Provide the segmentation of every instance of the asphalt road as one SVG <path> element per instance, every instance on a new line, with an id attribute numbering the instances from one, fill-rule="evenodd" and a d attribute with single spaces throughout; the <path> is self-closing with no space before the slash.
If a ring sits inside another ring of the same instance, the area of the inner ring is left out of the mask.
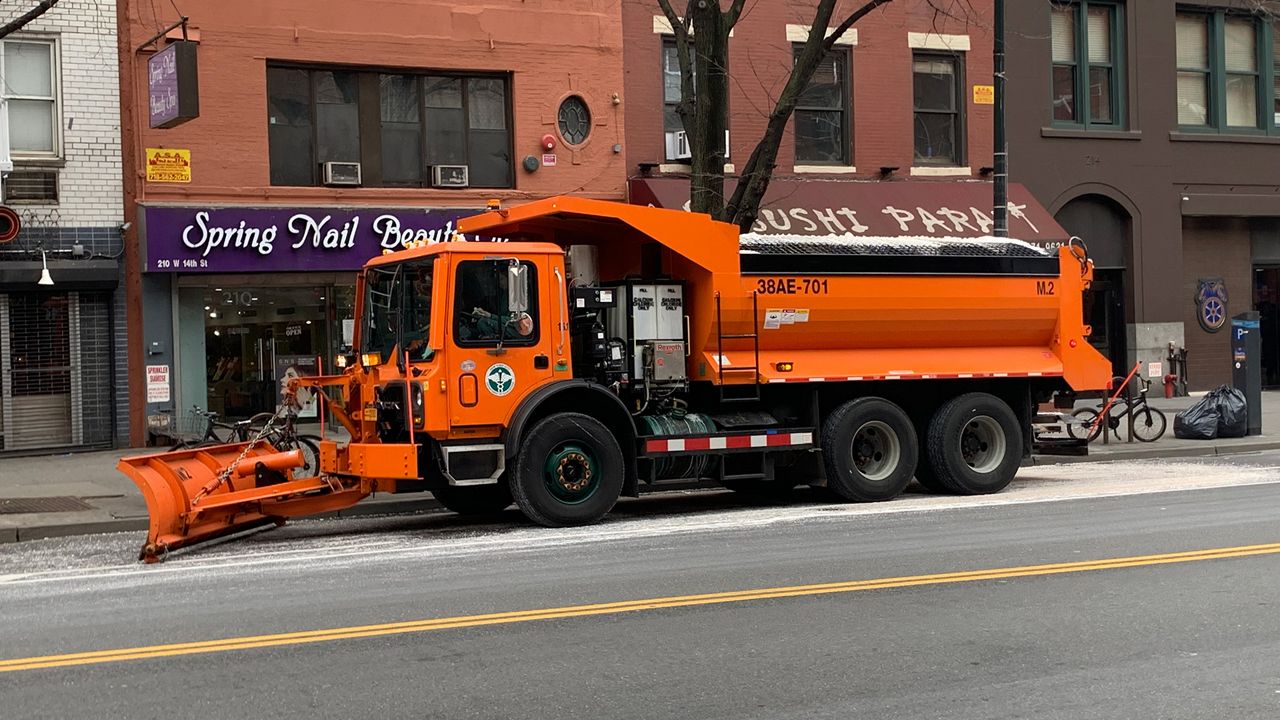
<path id="1" fill-rule="evenodd" d="M 527 527 L 512 514 L 499 522 L 471 523 L 448 516 L 301 523 L 146 567 L 129 562 L 141 539 L 133 534 L 9 545 L 0 558 L 0 717 L 9 718 L 428 718 L 1276 718 L 1280 705 L 1280 452 L 1213 462 L 1132 463 L 1034 469 L 1001 496 L 962 499 L 915 496 L 875 506 L 831 506 L 803 500 L 784 507 L 755 507 L 726 492 L 656 496 L 622 505 L 613 520 L 595 528 L 554 530 Z M 230 644 L 136 650 L 143 647 L 228 639 Z M 1213 555 L 1169 556 L 1176 552 L 1246 547 Z M 51 660 L 50 655 L 115 650 L 98 656 Z M 649 600 L 612 609 L 592 604 Z"/>

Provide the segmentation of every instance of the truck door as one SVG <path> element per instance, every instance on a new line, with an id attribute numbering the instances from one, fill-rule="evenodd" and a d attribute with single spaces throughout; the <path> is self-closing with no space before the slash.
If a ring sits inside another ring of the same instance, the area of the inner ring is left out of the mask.
<path id="1" fill-rule="evenodd" d="M 456 255 L 450 323 L 450 413 L 451 426 L 500 426 L 527 391 L 552 377 L 559 302 L 563 302 L 563 289 L 559 295 L 547 291 L 562 272 L 552 265 L 523 258 L 468 257 Z"/>

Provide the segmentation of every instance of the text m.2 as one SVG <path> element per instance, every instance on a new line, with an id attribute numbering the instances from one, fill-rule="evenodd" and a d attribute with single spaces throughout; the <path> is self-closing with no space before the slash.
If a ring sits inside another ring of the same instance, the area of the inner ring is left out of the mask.
<path id="1" fill-rule="evenodd" d="M 1036 295 L 1054 295 L 1055 291 L 1055 285 L 1054 281 L 1036 281 Z"/>

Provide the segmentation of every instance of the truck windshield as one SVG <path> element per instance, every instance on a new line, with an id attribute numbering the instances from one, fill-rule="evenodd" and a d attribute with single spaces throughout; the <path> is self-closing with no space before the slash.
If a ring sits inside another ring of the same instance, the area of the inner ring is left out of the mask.
<path id="1" fill-rule="evenodd" d="M 430 360 L 434 350 L 428 346 L 430 325 L 434 258 L 372 268 L 366 274 L 365 323 L 362 341 L 362 352 L 379 353 L 385 360 L 398 346 L 401 352 L 408 351 L 412 360 Z"/>

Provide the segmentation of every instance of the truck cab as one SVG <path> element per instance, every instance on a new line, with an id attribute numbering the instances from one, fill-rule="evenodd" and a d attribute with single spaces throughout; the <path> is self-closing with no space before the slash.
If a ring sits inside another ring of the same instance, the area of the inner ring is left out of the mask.
<path id="1" fill-rule="evenodd" d="M 494 485 L 505 468 L 504 433 L 523 398 L 555 380 L 573 377 L 567 322 L 564 252 L 557 246 L 544 243 L 487 243 L 449 242 L 388 254 L 371 262 L 359 277 L 356 339 L 360 370 L 374 390 L 361 417 L 378 440 L 385 443 L 407 442 L 411 431 L 424 449 L 419 462 L 428 487 Z M 407 385 L 410 401 L 403 401 Z"/>

